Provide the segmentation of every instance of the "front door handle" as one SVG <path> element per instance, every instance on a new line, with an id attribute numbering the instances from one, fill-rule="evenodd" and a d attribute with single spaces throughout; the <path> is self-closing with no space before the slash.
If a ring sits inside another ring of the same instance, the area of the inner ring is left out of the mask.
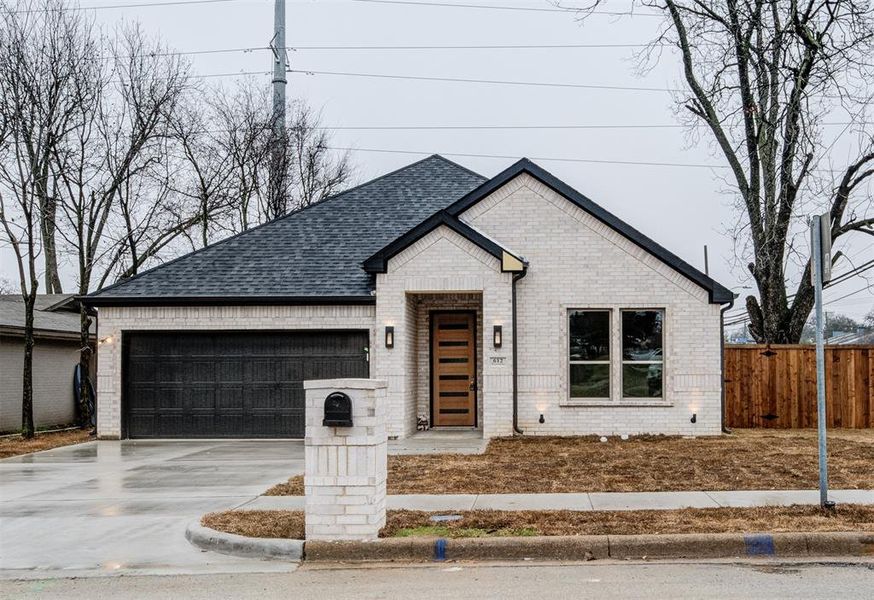
<path id="1" fill-rule="evenodd" d="M 477 386 L 476 381 L 471 381 L 469 386 L 469 390 L 471 391 L 475 391 L 477 390 Z"/>

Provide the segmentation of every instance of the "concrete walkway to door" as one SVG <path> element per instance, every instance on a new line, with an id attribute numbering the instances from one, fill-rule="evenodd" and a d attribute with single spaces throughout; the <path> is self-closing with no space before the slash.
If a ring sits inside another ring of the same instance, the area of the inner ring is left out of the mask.
<path id="1" fill-rule="evenodd" d="M 294 567 L 286 563 L 257 561 L 202 552 L 189 544 L 184 535 L 187 524 L 205 513 L 240 506 L 258 497 L 265 489 L 303 471 L 303 442 L 299 440 L 232 441 L 98 441 L 0 460 L 0 577 L 39 577 L 87 575 L 131 572 L 177 574 L 182 573 L 288 571 Z"/>

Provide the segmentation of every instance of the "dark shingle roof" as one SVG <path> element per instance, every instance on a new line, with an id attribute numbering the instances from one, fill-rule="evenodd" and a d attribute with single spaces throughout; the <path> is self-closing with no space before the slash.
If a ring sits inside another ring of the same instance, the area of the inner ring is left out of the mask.
<path id="1" fill-rule="evenodd" d="M 440 156 L 435 155 L 336 195 L 310 207 L 184 256 L 91 295 L 88 303 L 100 304 L 218 299 L 290 299 L 321 301 L 361 301 L 371 296 L 370 276 L 361 267 L 362 261 L 436 212 L 448 206 L 484 182 L 485 178 Z"/>

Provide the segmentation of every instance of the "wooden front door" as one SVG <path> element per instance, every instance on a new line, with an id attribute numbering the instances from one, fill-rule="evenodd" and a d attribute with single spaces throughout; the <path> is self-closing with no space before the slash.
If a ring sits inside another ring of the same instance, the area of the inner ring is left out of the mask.
<path id="1" fill-rule="evenodd" d="M 442 312 L 432 313 L 431 334 L 432 396 L 432 426 L 476 426 L 476 322 L 474 313 L 466 312 Z"/>

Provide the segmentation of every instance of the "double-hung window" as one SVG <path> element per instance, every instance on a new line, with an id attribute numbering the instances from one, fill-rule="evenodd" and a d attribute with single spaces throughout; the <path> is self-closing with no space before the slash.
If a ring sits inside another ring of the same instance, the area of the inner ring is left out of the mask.
<path id="1" fill-rule="evenodd" d="M 611 316 L 609 310 L 570 310 L 569 315 L 569 394 L 571 399 L 606 400 L 610 398 L 611 367 L 610 362 Z"/>
<path id="2" fill-rule="evenodd" d="M 622 397 L 630 399 L 645 398 L 663 398 L 663 336 L 664 310 L 623 310 L 621 314 L 622 334 Z"/>

